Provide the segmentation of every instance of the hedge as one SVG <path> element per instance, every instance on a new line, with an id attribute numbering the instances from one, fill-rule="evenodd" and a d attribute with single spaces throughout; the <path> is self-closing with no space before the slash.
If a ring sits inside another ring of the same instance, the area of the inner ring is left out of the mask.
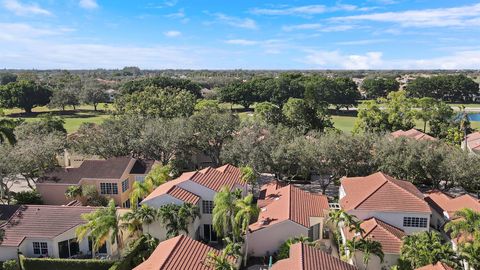
<path id="1" fill-rule="evenodd" d="M 143 236 L 134 242 L 134 243 L 127 253 L 108 270 L 130 270 L 132 269 L 141 263 L 141 262 L 138 257 L 141 256 L 144 251 L 146 247 L 146 238 Z"/>
<path id="2" fill-rule="evenodd" d="M 23 270 L 38 270 L 42 269 L 49 270 L 107 270 L 115 263 L 112 261 L 106 260 L 84 259 L 60 259 L 38 258 L 27 258 L 22 256 L 21 258 Z"/>

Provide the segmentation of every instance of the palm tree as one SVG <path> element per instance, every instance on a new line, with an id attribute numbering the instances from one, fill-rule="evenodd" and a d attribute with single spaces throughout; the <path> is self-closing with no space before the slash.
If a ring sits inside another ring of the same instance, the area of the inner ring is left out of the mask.
<path id="1" fill-rule="evenodd" d="M 0 119 L 0 143 L 4 143 L 6 141 L 10 144 L 12 145 L 16 143 L 16 139 L 14 134 L 14 130 L 17 125 L 18 122 L 10 119 L 2 118 L 4 119 Z"/>
<path id="2" fill-rule="evenodd" d="M 253 195 L 254 191 L 254 187 L 256 183 L 257 179 L 257 175 L 251 166 L 244 166 L 244 167 L 240 167 L 241 175 L 241 180 L 245 182 L 247 184 L 251 186 L 251 192 Z"/>
<path id="3" fill-rule="evenodd" d="M 182 232 L 188 233 L 188 226 L 192 220 L 200 216 L 198 207 L 191 204 L 186 203 L 181 206 L 173 204 L 164 205 L 158 209 L 158 216 L 165 225 L 167 232 L 167 238 L 171 238 L 177 236 Z"/>
<path id="4" fill-rule="evenodd" d="M 135 208 L 132 211 L 128 212 L 121 217 L 121 220 L 125 222 L 120 226 L 125 229 L 129 232 L 130 236 L 140 237 L 143 233 L 143 225 L 145 224 L 150 225 L 156 218 L 156 210 L 146 205 L 142 205 L 141 207 Z"/>
<path id="5" fill-rule="evenodd" d="M 346 227 L 350 227 L 353 222 L 354 224 L 355 217 L 347 213 L 343 210 L 339 209 L 334 211 L 329 212 L 329 216 L 327 222 L 328 222 L 333 225 L 335 231 L 339 230 L 339 226 L 342 225 Z M 340 248 L 341 244 L 338 238 L 337 242 L 337 246 Z"/>
<path id="6" fill-rule="evenodd" d="M 315 246 L 314 242 L 311 242 L 309 238 L 302 235 L 303 236 L 299 236 L 292 238 L 287 239 L 280 247 L 278 252 L 277 259 L 279 260 L 288 258 L 291 245 L 292 245 L 296 243 L 301 243 L 306 244 L 310 246 Z"/>
<path id="7" fill-rule="evenodd" d="M 359 240 L 357 246 L 356 244 L 356 249 L 363 252 L 363 262 L 366 270 L 372 254 L 377 256 L 379 257 L 381 262 L 383 262 L 384 258 L 384 254 L 383 252 L 381 243 L 378 242 L 370 239 L 363 239 L 363 238 Z"/>
<path id="8" fill-rule="evenodd" d="M 465 267 L 465 269 L 480 269 L 480 238 L 477 238 L 472 242 L 463 243 L 459 248 L 459 253 L 461 258 L 467 262 L 469 268 Z"/>
<path id="9" fill-rule="evenodd" d="M 445 225 L 445 231 L 451 231 L 451 236 L 454 237 L 464 236 L 467 239 L 471 238 L 472 240 L 475 235 L 480 237 L 480 213 L 468 208 L 463 209 L 458 211 L 455 214 L 456 219 L 450 222 Z"/>
<path id="10" fill-rule="evenodd" d="M 132 208 L 136 208 L 139 204 L 140 200 L 144 198 L 154 190 L 154 186 L 152 182 L 151 181 L 147 181 L 141 182 L 135 181 L 132 186 L 132 189 L 130 193 L 130 203 Z"/>
<path id="11" fill-rule="evenodd" d="M 227 252 L 225 249 L 221 251 L 217 251 L 211 250 L 213 251 L 208 252 L 206 260 L 206 265 L 216 270 L 235 270 L 235 267 L 231 261 Z"/>
<path id="12" fill-rule="evenodd" d="M 438 262 L 443 262 L 455 268 L 458 264 L 458 259 L 457 255 L 453 250 L 450 244 L 442 242 L 442 237 L 439 233 L 430 231 L 431 232 L 423 232 L 405 237 L 403 243 L 401 250 L 400 259 L 411 266 L 410 267 L 414 269 L 431 264 L 435 264 Z"/>
<path id="13" fill-rule="evenodd" d="M 236 205 L 238 211 L 235 217 L 235 222 L 240 225 L 241 233 L 246 236 L 250 222 L 258 217 L 260 210 L 258 206 L 253 202 L 253 194 L 249 194 L 249 195 L 242 199 L 237 200 Z M 245 252 L 244 257 L 244 266 L 246 266 L 247 260 L 247 252 Z M 247 241 L 245 241 L 245 250 L 248 250 Z"/>
<path id="14" fill-rule="evenodd" d="M 214 196 L 214 208 L 212 212 L 213 217 L 212 220 L 212 224 L 214 229 L 219 236 L 227 237 L 232 235 L 233 242 L 236 242 L 236 237 L 238 234 L 238 227 L 236 224 L 235 217 L 237 212 L 236 201 L 238 198 L 238 194 L 232 193 L 226 185 Z"/>
<path id="15" fill-rule="evenodd" d="M 76 235 L 79 242 L 82 241 L 88 235 L 93 238 L 92 257 L 93 257 L 98 248 L 105 244 L 105 243 L 109 237 L 112 244 L 117 243 L 120 249 L 121 243 L 119 235 L 119 221 L 115 205 L 113 198 L 109 203 L 107 207 L 103 207 L 93 212 L 84 214 L 83 213 L 81 217 L 87 222 L 76 229 Z"/>
<path id="16" fill-rule="evenodd" d="M 150 182 L 154 187 L 155 188 L 161 185 L 170 180 L 171 180 L 170 174 L 173 168 L 169 165 L 165 165 L 155 164 L 145 178 L 145 182 Z"/>
<path id="17" fill-rule="evenodd" d="M 82 196 L 82 187 L 78 185 L 72 185 L 74 186 L 69 186 L 65 192 L 65 196 L 70 199 L 77 199 L 77 198 Z"/>

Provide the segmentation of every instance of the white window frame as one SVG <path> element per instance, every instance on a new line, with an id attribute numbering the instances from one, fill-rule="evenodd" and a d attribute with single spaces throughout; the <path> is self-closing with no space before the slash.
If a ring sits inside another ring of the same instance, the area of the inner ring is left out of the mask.
<path id="1" fill-rule="evenodd" d="M 48 255 L 48 243 L 46 242 L 32 242 L 33 252 L 36 255 Z"/>
<path id="2" fill-rule="evenodd" d="M 213 201 L 205 200 L 203 200 L 202 203 L 202 213 L 205 214 L 211 214 L 213 213 L 214 203 Z"/>
<path id="3" fill-rule="evenodd" d="M 403 225 L 404 227 L 421 228 L 428 228 L 428 218 L 422 217 L 410 217 L 408 216 L 403 218 Z"/>

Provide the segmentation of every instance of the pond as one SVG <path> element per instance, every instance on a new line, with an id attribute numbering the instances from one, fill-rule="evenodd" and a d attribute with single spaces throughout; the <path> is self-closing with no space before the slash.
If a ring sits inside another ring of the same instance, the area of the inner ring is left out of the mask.
<path id="1" fill-rule="evenodd" d="M 480 122 L 480 113 L 470 113 L 472 114 L 468 114 L 469 120 L 473 122 Z"/>

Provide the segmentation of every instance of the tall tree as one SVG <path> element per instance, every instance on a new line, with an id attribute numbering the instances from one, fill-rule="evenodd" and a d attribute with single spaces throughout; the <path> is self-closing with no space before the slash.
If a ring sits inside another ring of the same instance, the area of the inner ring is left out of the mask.
<path id="1" fill-rule="evenodd" d="M 85 80 L 81 93 L 81 99 L 84 103 L 93 105 L 94 107 L 94 111 L 97 111 L 97 107 L 99 103 L 106 102 L 108 101 L 108 96 L 106 92 L 105 91 L 105 87 L 96 79 L 90 79 L 86 81 Z"/>
<path id="2" fill-rule="evenodd" d="M 182 205 L 168 204 L 163 206 L 159 208 L 158 213 L 158 217 L 166 227 L 167 233 L 167 238 L 177 237 L 181 232 L 188 234 L 188 228 L 189 224 L 195 220 L 195 218 L 200 216 L 199 210 L 197 206 L 187 203 Z"/>
<path id="3" fill-rule="evenodd" d="M 468 208 L 465 208 L 454 213 L 456 218 L 456 219 L 451 221 L 445 225 L 445 231 L 451 231 L 451 237 L 458 237 L 462 236 L 462 238 L 469 239 L 475 239 L 475 237 L 480 238 L 480 213 L 472 209 Z"/>
<path id="4" fill-rule="evenodd" d="M 246 235 L 251 221 L 256 219 L 258 217 L 260 210 L 258 206 L 254 203 L 253 194 L 250 194 L 244 198 L 237 200 L 235 204 L 236 204 L 237 212 L 235 216 L 235 221 L 241 228 L 241 234 Z M 246 268 L 248 254 L 245 251 L 244 256 L 244 265 Z M 245 250 L 248 250 L 248 241 L 245 241 Z"/>
<path id="5" fill-rule="evenodd" d="M 398 91 L 400 86 L 399 82 L 394 79 L 396 78 L 388 77 L 371 77 L 363 80 L 361 87 L 362 91 L 365 93 L 366 97 L 370 99 L 374 99 L 382 97 L 386 97 L 390 92 Z"/>
<path id="6" fill-rule="evenodd" d="M 356 249 L 361 251 L 363 254 L 363 262 L 365 266 L 365 269 L 368 269 L 368 265 L 371 258 L 371 255 L 375 255 L 379 257 L 381 262 L 383 262 L 384 258 L 384 254 L 382 249 L 382 245 L 378 242 L 367 238 L 368 239 L 360 239 L 357 245 L 356 244 Z"/>
<path id="7" fill-rule="evenodd" d="M 237 224 L 235 217 L 238 211 L 236 202 L 239 198 L 233 191 L 232 193 L 226 185 L 214 196 L 214 207 L 212 213 L 212 224 L 215 231 L 219 236 L 228 237 L 232 237 L 233 242 L 237 242 L 238 237 L 240 233 L 240 229 Z"/>
<path id="8" fill-rule="evenodd" d="M 33 81 L 22 80 L 10 83 L 6 85 L 0 87 L 0 101 L 2 106 L 9 108 L 18 107 L 24 109 L 26 113 L 31 113 L 33 108 L 37 106 L 42 106 L 47 105 L 50 100 L 52 94 L 50 89 L 40 84 Z"/>

